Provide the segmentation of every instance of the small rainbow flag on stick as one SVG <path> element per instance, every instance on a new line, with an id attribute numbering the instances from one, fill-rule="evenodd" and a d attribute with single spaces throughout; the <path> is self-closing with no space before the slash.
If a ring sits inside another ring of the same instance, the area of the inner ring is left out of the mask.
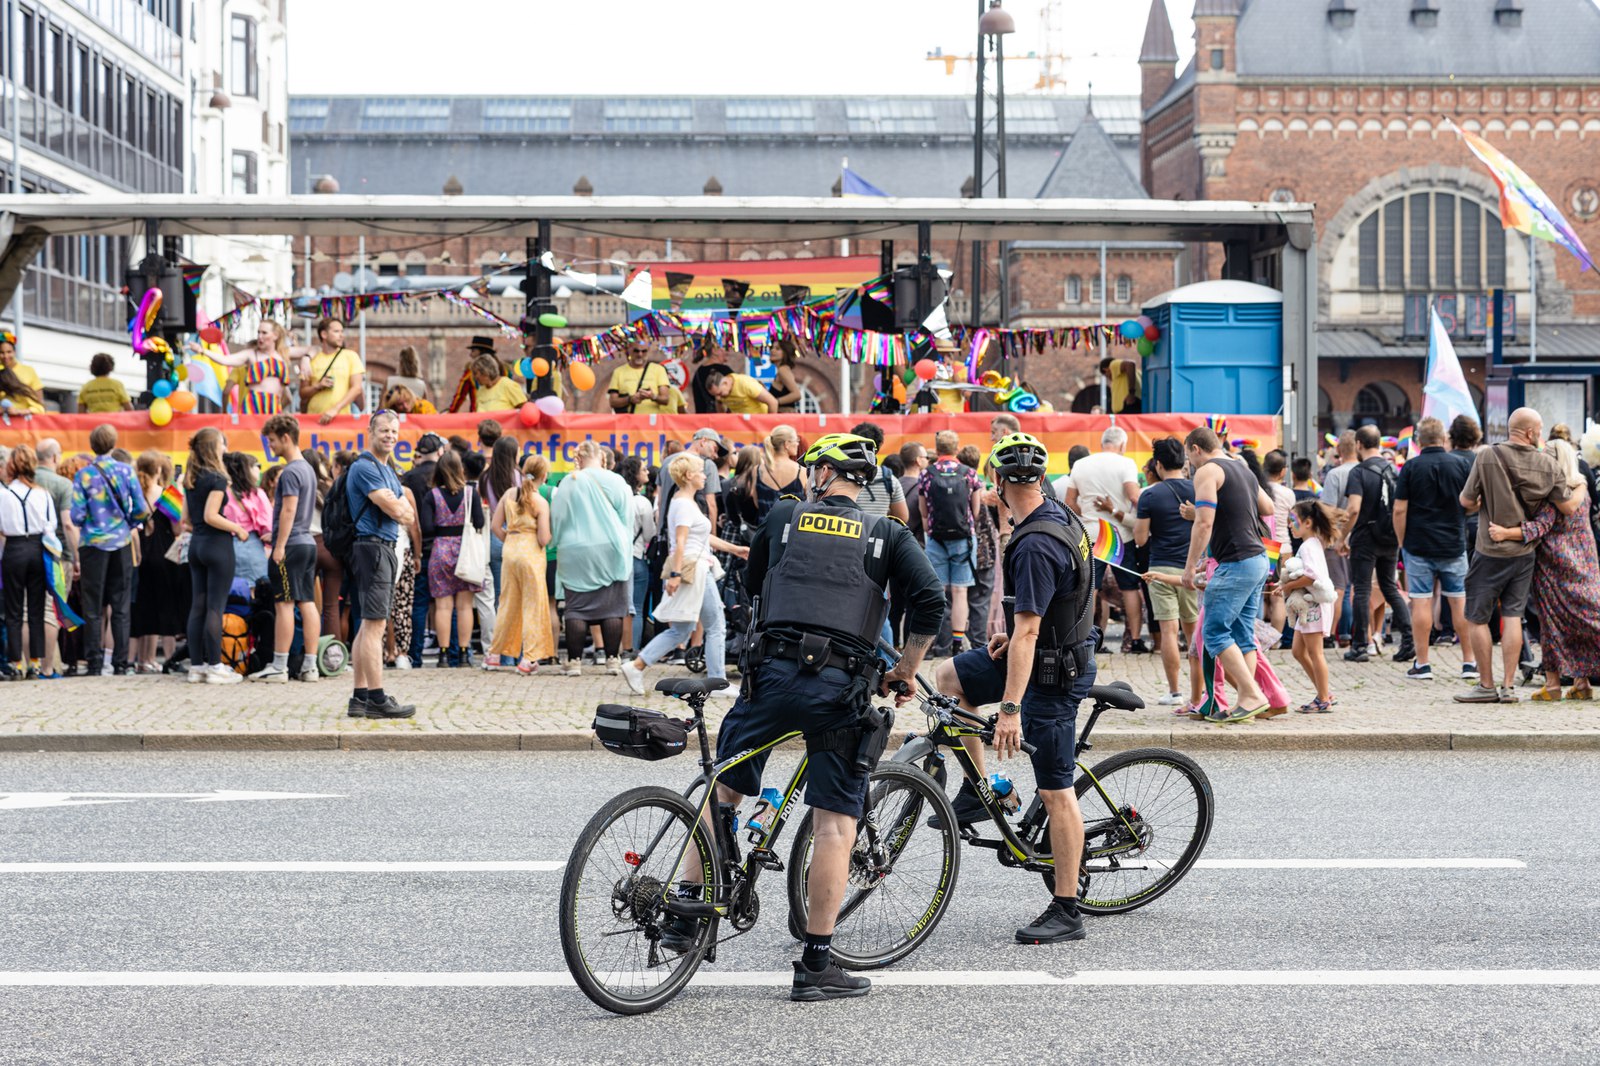
<path id="1" fill-rule="evenodd" d="M 167 485 L 155 503 L 155 508 L 175 524 L 181 520 L 182 514 L 182 499 L 175 485 Z"/>
<path id="2" fill-rule="evenodd" d="M 1101 519 L 1091 550 L 1094 558 L 1109 566 L 1131 573 L 1137 572 L 1121 565 L 1124 555 L 1125 545 L 1116 527 L 1109 521 Z"/>
<path id="3" fill-rule="evenodd" d="M 1272 571 L 1276 571 L 1280 562 L 1282 545 L 1278 541 L 1268 538 L 1263 538 L 1262 543 Z"/>

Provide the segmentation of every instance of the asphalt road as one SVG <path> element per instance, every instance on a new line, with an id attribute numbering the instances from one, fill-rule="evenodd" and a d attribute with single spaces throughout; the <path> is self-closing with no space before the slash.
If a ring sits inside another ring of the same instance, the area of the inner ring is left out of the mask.
<path id="1" fill-rule="evenodd" d="M 785 974 L 796 952 L 785 931 L 781 877 L 762 881 L 766 917 L 667 1009 L 635 1019 L 608 1016 L 568 984 L 554 926 L 560 867 L 579 828 L 606 797 L 637 783 L 681 784 L 692 768 L 686 760 L 644 765 L 600 754 L 167 754 L 0 755 L 0 1063 L 425 1062 L 913 1063 L 986 1061 L 1209 1062 L 1595 1061 L 1600 1055 L 1600 888 L 1596 887 L 1600 758 L 1578 754 L 1205 755 L 1219 807 L 1206 859 L 1510 860 L 1492 868 L 1202 869 L 1143 911 L 1093 920 L 1084 944 L 1021 948 L 1010 935 L 1048 902 L 1036 876 L 999 868 L 989 853 L 967 850 L 954 903 L 932 939 L 892 972 L 906 981 L 850 1003 L 789 1004 Z M 389 866 L 363 871 L 83 869 L 82 863 L 481 862 L 548 861 L 546 871 L 443 871 Z M 323 796 L 192 801 L 220 789 Z M 295 985 L 193 986 L 195 972 Z M 401 986 L 332 985 L 329 973 Z"/>

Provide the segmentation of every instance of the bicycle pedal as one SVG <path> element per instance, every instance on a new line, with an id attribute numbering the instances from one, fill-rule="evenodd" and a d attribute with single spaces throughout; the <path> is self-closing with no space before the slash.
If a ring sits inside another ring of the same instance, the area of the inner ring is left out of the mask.
<path id="1" fill-rule="evenodd" d="M 765 869 L 780 872 L 785 869 L 784 863 L 769 849 L 753 849 L 748 857 Z"/>

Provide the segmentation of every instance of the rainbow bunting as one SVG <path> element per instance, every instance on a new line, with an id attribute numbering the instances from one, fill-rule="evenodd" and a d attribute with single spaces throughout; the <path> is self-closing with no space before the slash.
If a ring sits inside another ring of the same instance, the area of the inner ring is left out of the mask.
<path id="1" fill-rule="evenodd" d="M 1111 523 L 1102 519 L 1092 549 L 1093 558 L 1114 566 L 1121 564 L 1124 553 L 1124 545 L 1119 533 Z"/>
<path id="2" fill-rule="evenodd" d="M 167 485 L 155 503 L 155 508 L 175 524 L 181 520 L 183 503 L 182 498 L 175 485 Z"/>

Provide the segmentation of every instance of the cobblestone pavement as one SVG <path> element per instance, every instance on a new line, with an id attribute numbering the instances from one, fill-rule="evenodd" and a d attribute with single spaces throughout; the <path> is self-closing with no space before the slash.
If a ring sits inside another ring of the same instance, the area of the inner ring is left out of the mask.
<path id="1" fill-rule="evenodd" d="M 503 671 L 429 669 L 386 672 L 386 689 L 419 708 L 414 720 L 380 721 L 347 718 L 348 676 L 312 684 L 191 686 L 178 676 L 101 677 L 0 685 L 0 750 L 45 747 L 449 747 L 564 748 L 584 745 L 595 705 L 612 701 L 669 710 L 680 705 L 656 694 L 631 698 L 621 678 L 591 667 L 579 678 L 565 678 L 549 668 L 529 678 Z M 1436 681 L 1406 680 L 1403 665 L 1384 660 L 1352 665 L 1329 653 L 1336 710 L 1325 715 L 1290 715 L 1228 727 L 1176 717 L 1154 703 L 1165 688 L 1158 656 L 1109 654 L 1099 657 L 1100 681 L 1126 680 L 1151 704 L 1140 712 L 1109 712 L 1097 729 L 1107 748 L 1138 743 L 1168 743 L 1197 747 L 1397 747 L 1533 746 L 1600 747 L 1600 702 L 1536 703 L 1526 699 L 1535 689 L 1522 688 L 1523 703 L 1469 707 L 1450 700 L 1461 687 L 1457 648 L 1434 648 Z M 1297 706 L 1311 697 L 1309 685 L 1287 651 L 1272 651 L 1269 656 Z M 920 728 L 923 719 L 913 710 L 901 711 L 900 729 Z M 647 680 L 682 675 L 681 667 L 652 668 Z M 709 717 L 719 721 L 728 704 L 713 704 Z"/>

